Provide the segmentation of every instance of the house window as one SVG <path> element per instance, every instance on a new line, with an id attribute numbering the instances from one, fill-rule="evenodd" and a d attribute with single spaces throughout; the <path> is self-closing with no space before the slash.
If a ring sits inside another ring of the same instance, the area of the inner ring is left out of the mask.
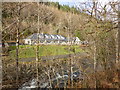
<path id="1" fill-rule="evenodd" d="M 30 41 L 28 41 L 28 44 L 30 44 Z"/>

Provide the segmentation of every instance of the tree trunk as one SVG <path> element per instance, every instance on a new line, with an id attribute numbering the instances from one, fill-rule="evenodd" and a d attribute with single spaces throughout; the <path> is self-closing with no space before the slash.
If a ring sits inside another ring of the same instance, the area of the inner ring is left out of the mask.
<path id="1" fill-rule="evenodd" d="M 119 56 L 120 52 L 120 4 L 118 4 L 118 31 L 116 36 L 117 40 L 117 46 L 116 50 L 117 48 L 116 57 L 117 55 L 116 61 L 119 62 L 120 58 L 120 54 Z"/>
<path id="2" fill-rule="evenodd" d="M 95 75 L 94 79 L 95 77 L 94 86 L 95 84 L 94 88 L 96 88 L 96 63 L 97 65 L 96 56 L 96 52 L 97 54 L 96 49 L 96 41 L 94 41 L 94 75 Z"/>
<path id="3" fill-rule="evenodd" d="M 19 56 L 19 37 L 20 23 L 20 2 L 18 2 L 18 16 L 17 20 L 18 18 L 17 28 L 18 26 L 17 30 L 17 34 L 16 39 L 17 37 L 16 42 L 16 83 L 18 86 L 19 73 L 19 62 L 18 64 Z"/>
<path id="4" fill-rule="evenodd" d="M 37 26 L 38 32 L 37 42 L 36 49 L 36 75 L 37 83 L 37 87 L 39 87 L 39 72 L 38 67 L 39 69 L 38 65 L 39 61 L 39 32 L 40 34 L 39 25 L 39 17 L 40 19 L 39 14 L 39 1 L 37 2 L 38 8 L 38 28 Z"/>

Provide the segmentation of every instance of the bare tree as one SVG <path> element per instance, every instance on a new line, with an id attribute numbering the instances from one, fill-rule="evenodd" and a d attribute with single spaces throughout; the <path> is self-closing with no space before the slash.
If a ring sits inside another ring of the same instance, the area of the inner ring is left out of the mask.
<path id="1" fill-rule="evenodd" d="M 39 88 L 39 76 L 38 65 L 39 61 L 38 63 L 39 59 L 39 35 L 40 31 L 39 26 L 39 12 L 40 14 L 39 9 L 39 1 L 37 2 L 38 8 L 38 16 L 36 17 L 38 17 L 37 21 L 38 19 L 38 24 L 37 28 L 38 30 L 37 35 L 38 33 L 37 39 L 36 52 L 36 75 L 37 81 L 37 85 Z"/>
<path id="2" fill-rule="evenodd" d="M 109 2 L 110 7 L 111 6 L 113 13 L 116 13 L 113 15 L 115 19 L 111 22 L 115 23 L 115 25 L 117 24 L 117 26 L 118 29 L 116 33 L 116 63 L 118 63 L 120 58 L 120 9 L 119 11 L 120 6 L 120 2 L 118 1 L 114 2 Z M 117 22 L 116 20 L 117 18 Z M 113 26 L 115 27 L 116 27 L 116 26 Z"/>
<path id="3" fill-rule="evenodd" d="M 20 13 L 21 7 L 19 2 L 18 5 L 18 16 L 17 21 L 18 19 L 17 28 L 18 26 L 17 30 L 17 34 L 16 47 L 16 81 L 18 85 L 19 73 L 19 67 L 18 63 L 19 57 L 19 36 L 20 24 Z"/>

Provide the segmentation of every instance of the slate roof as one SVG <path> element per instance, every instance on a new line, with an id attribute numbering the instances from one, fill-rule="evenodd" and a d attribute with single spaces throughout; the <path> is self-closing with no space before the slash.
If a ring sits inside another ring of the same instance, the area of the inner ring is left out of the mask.
<path id="1" fill-rule="evenodd" d="M 66 40 L 66 37 L 65 37 L 61 35 L 56 35 L 44 34 L 35 33 L 31 35 L 26 38 L 26 39 L 37 40 L 39 36 L 39 39 L 50 40 Z"/>

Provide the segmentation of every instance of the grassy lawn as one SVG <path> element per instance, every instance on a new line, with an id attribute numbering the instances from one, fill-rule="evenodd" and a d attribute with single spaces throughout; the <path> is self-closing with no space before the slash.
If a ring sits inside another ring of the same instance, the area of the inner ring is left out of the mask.
<path id="1" fill-rule="evenodd" d="M 43 56 L 58 55 L 71 54 L 75 52 L 76 53 L 80 52 L 84 52 L 85 51 L 81 49 L 80 46 L 74 45 L 76 46 L 69 46 L 55 45 L 45 45 L 43 46 L 39 46 L 39 56 Z M 35 57 L 36 55 L 36 46 L 26 45 L 20 45 L 19 48 L 19 58 L 26 58 Z M 14 49 L 10 51 L 9 54 L 11 58 L 15 58 L 16 50 L 15 49 L 15 45 L 13 48 L 13 46 L 10 48 Z"/>

